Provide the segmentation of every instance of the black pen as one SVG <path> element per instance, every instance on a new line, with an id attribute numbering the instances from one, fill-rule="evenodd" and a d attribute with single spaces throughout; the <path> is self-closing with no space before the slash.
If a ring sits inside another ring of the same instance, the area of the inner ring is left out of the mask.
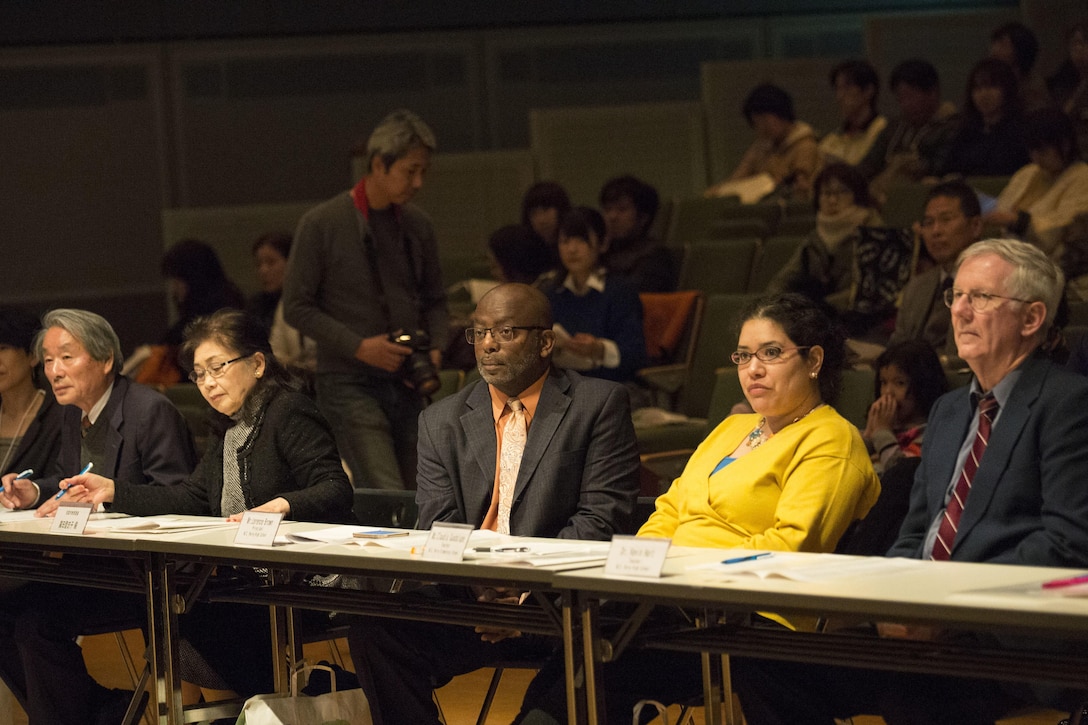
<path id="1" fill-rule="evenodd" d="M 477 553 L 528 553 L 531 549 L 528 547 L 521 546 L 519 547 L 476 547 L 472 550 Z"/>

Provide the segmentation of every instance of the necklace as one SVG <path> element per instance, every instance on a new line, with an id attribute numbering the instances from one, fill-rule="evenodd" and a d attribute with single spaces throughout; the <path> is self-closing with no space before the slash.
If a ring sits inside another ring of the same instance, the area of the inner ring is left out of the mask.
<path id="1" fill-rule="evenodd" d="M 40 398 L 44 398 L 44 391 L 39 389 L 35 394 L 34 398 L 31 402 L 25 409 L 16 428 L 15 434 L 12 438 L 7 451 L 0 463 L 0 473 L 5 471 L 16 445 L 21 439 L 20 431 L 21 431 L 28 415 Z M 3 402 L 0 398 L 0 427 L 2 427 L 3 407 Z"/>
<path id="2" fill-rule="evenodd" d="M 760 446 L 764 441 L 769 439 L 771 435 L 764 436 L 764 430 L 766 423 L 766 417 L 761 417 L 760 421 L 747 437 L 747 444 L 750 449 L 754 449 Z M 798 422 L 811 413 L 825 404 L 821 402 L 804 414 L 793 419 L 790 424 Z"/>

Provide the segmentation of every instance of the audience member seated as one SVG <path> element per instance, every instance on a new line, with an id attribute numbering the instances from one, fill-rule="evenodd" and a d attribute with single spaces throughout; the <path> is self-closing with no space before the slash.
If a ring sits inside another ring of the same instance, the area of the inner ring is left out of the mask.
<path id="1" fill-rule="evenodd" d="M 292 239 L 291 235 L 283 232 L 272 232 L 260 236 L 253 244 L 252 253 L 260 291 L 248 300 L 246 309 L 271 329 L 276 309 L 280 301 Z"/>
<path id="2" fill-rule="evenodd" d="M 1088 164 L 1081 160 L 1076 144 L 1072 123 L 1066 115 L 1056 109 L 1043 109 L 1028 115 L 1026 133 L 1032 162 L 1017 172 L 998 196 L 995 209 L 983 218 L 985 222 L 1003 227 L 1013 236 L 1035 244 L 1052 256 L 1060 255 L 1059 243 L 1065 229 L 1077 214 L 1088 211 Z"/>
<path id="3" fill-rule="evenodd" d="M 621 277 L 614 275 L 599 263 L 605 224 L 597 210 L 579 206 L 565 216 L 560 225 L 559 248 L 561 268 L 542 279 L 541 288 L 549 299 L 555 323 L 555 364 L 559 367 L 576 370 L 588 375 L 623 382 L 632 380 L 636 372 L 647 364 L 641 304 L 637 290 Z"/>
<path id="4" fill-rule="evenodd" d="M 599 200 L 606 227 L 603 248 L 602 263 L 614 276 L 623 278 L 640 293 L 649 292 L 654 293 L 675 291 L 677 281 L 677 271 L 674 259 L 661 242 L 649 234 L 659 208 L 659 195 L 653 186 L 633 176 L 628 175 L 614 178 L 605 183 L 600 192 Z"/>
<path id="5" fill-rule="evenodd" d="M 888 347 L 876 360 L 875 400 L 868 411 L 867 423 L 862 435 L 878 473 L 887 471 L 904 458 L 920 456 L 928 415 L 935 401 L 947 391 L 948 385 L 944 369 L 935 351 L 925 341 L 909 340 Z"/>
<path id="6" fill-rule="evenodd" d="M 912 492 L 909 512 L 888 557 L 1082 568 L 1088 566 L 1088 460 L 1088 380 L 1055 366 L 1041 351 L 1062 293 L 1063 279 L 1056 265 L 1034 246 L 1014 240 L 987 240 L 971 246 L 961 258 L 951 293 L 953 324 L 960 355 L 975 373 L 971 383 L 940 398 L 934 406 Z M 935 724 L 989 723 L 1016 709 L 1044 704 L 1068 711 L 1081 695 L 1028 685 L 930 674 L 897 673 L 855 668 L 731 658 L 732 681 L 749 723 L 801 723 L 823 725 L 861 713 L 882 716 L 888 723 Z M 1026 635 L 942 631 L 915 624 L 878 625 L 882 635 L 954 642 L 958 648 L 1028 645 Z M 1083 643 L 1033 641 L 1030 645 L 1074 653 Z"/>
<path id="7" fill-rule="evenodd" d="M 189 323 L 182 352 L 192 371 L 189 376 L 216 413 L 215 437 L 192 475 L 178 486 L 146 486 L 93 473 L 77 475 L 64 481 L 68 501 L 89 501 L 96 504 L 112 503 L 112 511 L 141 516 L 177 514 L 223 517 L 238 522 L 246 511 L 277 513 L 291 520 L 345 523 L 351 518 L 352 488 L 342 467 L 330 428 L 311 398 L 298 392 L 299 382 L 274 358 L 261 320 L 237 310 L 223 310 Z M 273 687 L 268 608 L 263 606 L 226 603 L 200 604 L 179 620 L 183 681 L 217 694 L 206 694 L 207 700 L 269 692 Z M 38 508 L 41 515 L 52 513 L 58 502 L 50 500 Z M 186 700 L 197 702 L 195 691 Z"/>
<path id="8" fill-rule="evenodd" d="M 284 319 L 283 306 L 281 300 L 287 264 L 292 244 L 292 236 L 286 233 L 267 233 L 258 238 L 253 245 L 253 254 L 261 290 L 248 301 L 247 310 L 268 327 L 271 348 L 278 361 L 287 366 L 313 372 L 316 366 L 316 342 L 304 336 Z"/>
<path id="9" fill-rule="evenodd" d="M 176 243 L 166 251 L 161 264 L 162 275 L 167 279 L 170 297 L 177 315 L 176 321 L 164 334 L 158 345 L 151 348 L 151 357 L 140 367 L 136 377 L 137 382 L 152 385 L 170 385 L 184 380 L 183 368 L 179 355 L 185 327 L 195 318 L 223 308 L 242 309 L 245 305 L 241 290 L 227 277 L 216 251 L 209 245 L 196 239 L 185 239 Z"/>
<path id="10" fill-rule="evenodd" d="M 419 417 L 418 528 L 428 529 L 436 522 L 461 523 L 512 535 L 601 540 L 633 532 L 635 502 L 639 488 L 639 460 L 627 392 L 622 386 L 551 367 L 555 339 L 547 298 L 536 289 L 518 284 L 503 284 L 482 297 L 466 335 L 474 345 L 481 380 L 427 408 Z M 557 649 L 556 641 L 497 629 L 360 617 L 350 636 L 352 657 L 377 722 L 425 725 L 440 722 L 431 693 L 457 675 L 506 660 L 542 659 Z M 496 601 L 526 607 L 536 606 L 522 591 L 432 586 L 402 596 Z"/>
<path id="11" fill-rule="evenodd" d="M 702 442 L 668 491 L 657 499 L 655 511 L 637 535 L 672 539 L 673 545 L 772 551 L 831 552 L 850 523 L 865 516 L 878 497 L 880 485 L 858 430 L 832 408 L 838 394 L 846 355 L 843 331 L 822 312 L 818 304 L 802 296 L 790 294 L 756 300 L 742 312 L 738 347 L 731 357 L 738 366 L 741 386 L 755 413 L 729 416 Z M 668 703 L 685 701 L 701 692 L 700 655 L 628 648 L 618 660 L 605 664 L 603 683 L 610 723 L 630 722 L 633 704 L 644 697 Z M 536 723 L 566 723 L 561 660 L 541 672 L 528 690 L 522 711 Z M 775 626 L 810 627 L 814 623 L 768 614 Z"/>
<path id="12" fill-rule="evenodd" d="M 1053 76 L 1047 79 L 1047 86 L 1054 103 L 1069 116 L 1073 123 L 1079 150 L 1082 156 L 1088 153 L 1088 21 L 1083 21 L 1073 26 L 1069 34 L 1067 59 Z"/>
<path id="13" fill-rule="evenodd" d="M 56 461 L 60 449 L 62 409 L 53 396 L 40 372 L 34 341 L 40 327 L 38 319 L 30 313 L 18 308 L 5 306 L 0 308 L 0 473 L 3 477 L 0 481 L 6 489 L 17 475 L 28 470 L 33 474 L 45 475 Z"/>
<path id="14" fill-rule="evenodd" d="M 1067 228 L 1063 238 L 1062 246 L 1063 252 L 1059 261 L 1066 278 L 1066 298 L 1068 302 L 1088 302 L 1088 212 L 1077 215 Z"/>
<path id="15" fill-rule="evenodd" d="M 833 68 L 830 74 L 830 84 L 834 91 L 842 122 L 840 128 L 827 134 L 820 140 L 819 147 L 822 164 L 841 162 L 854 165 L 860 162 L 869 151 L 876 139 L 887 126 L 887 119 L 878 112 L 879 79 L 876 69 L 866 60 L 857 59 L 844 61 Z"/>
<path id="16" fill-rule="evenodd" d="M 769 292 L 793 291 L 801 293 L 815 300 L 825 300 L 841 311 L 849 306 L 855 263 L 855 248 L 860 226 L 880 226 L 882 221 L 869 194 L 868 184 L 855 168 L 842 163 L 826 166 L 815 179 L 814 205 L 817 213 L 816 228 L 772 280 L 768 287 Z"/>
<path id="17" fill-rule="evenodd" d="M 969 246 L 979 240 L 982 227 L 981 212 L 978 197 L 972 188 L 962 181 L 951 181 L 936 185 L 928 193 L 922 222 L 917 230 L 934 265 L 912 277 L 903 290 L 894 330 L 889 341 L 890 345 L 912 340 L 921 340 L 930 345 L 948 365 L 956 367 L 958 359 L 954 337 L 951 333 L 951 314 L 944 302 L 944 292 L 952 287 L 954 267 L 959 255 Z"/>
<path id="18" fill-rule="evenodd" d="M 521 224 L 512 224 L 499 228 L 488 239 L 488 251 L 492 276 L 499 282 L 514 282 L 524 284 L 533 284 L 545 273 L 555 267 L 552 253 L 543 240 L 532 228 Z"/>
<path id="19" fill-rule="evenodd" d="M 900 180 L 915 181 L 934 174 L 936 162 L 944 155 L 956 128 L 956 109 L 950 102 L 941 102 L 941 92 L 937 70 L 928 60 L 912 59 L 901 63 L 892 70 L 889 83 L 900 111 L 900 118 L 891 123 L 879 136 L 868 153 L 858 165 L 859 170 L 873 185 L 873 195 L 880 200 L 885 200 L 888 188 Z"/>
<path id="20" fill-rule="evenodd" d="M 60 451 L 49 466 L 31 478 L 20 480 L 5 478 L 0 503 L 8 508 L 27 509 L 42 505 L 45 511 L 54 510 L 61 480 L 92 464 L 96 474 L 130 486 L 165 490 L 182 484 L 197 461 L 184 418 L 162 394 L 119 375 L 121 352 L 118 336 L 104 318 L 84 310 L 58 309 L 46 313 L 34 346 L 58 403 L 63 406 Z M 105 590 L 34 582 L 0 598 L 0 675 L 13 691 L 23 693 L 30 723 L 118 723 L 133 694 L 104 689 L 88 675 L 76 637 L 97 623 L 127 618 L 142 622 L 148 610 L 144 596 Z"/>
<path id="21" fill-rule="evenodd" d="M 572 207 L 568 193 L 559 183 L 550 181 L 543 181 L 533 184 L 523 195 L 521 219 L 522 224 L 530 228 L 540 236 L 552 254 L 552 267 L 558 264 L 558 254 L 557 250 L 560 220 Z"/>
<path id="22" fill-rule="evenodd" d="M 968 78 L 964 104 L 959 127 L 948 148 L 945 156 L 934 169 L 936 175 L 958 174 L 964 176 L 1010 176 L 1029 161 L 1016 78 L 1012 68 L 1003 61 L 987 57 L 974 66 Z"/>
<path id="23" fill-rule="evenodd" d="M 813 180 L 819 166 L 819 154 L 815 133 L 810 125 L 796 119 L 792 97 L 784 90 L 772 84 L 762 84 L 752 90 L 743 104 L 742 112 L 750 126 L 755 130 L 757 138 L 728 179 L 707 189 L 706 196 L 722 196 L 736 193 L 734 182 L 762 177 L 767 179 L 768 192 L 777 189 L 788 195 L 804 198 L 811 196 Z"/>
<path id="24" fill-rule="evenodd" d="M 1021 108 L 1025 113 L 1050 105 L 1050 98 L 1038 80 L 1032 73 L 1037 58 L 1039 47 L 1038 41 L 1034 33 L 1020 22 L 1013 21 L 1002 25 L 992 31 L 990 38 L 989 56 L 1004 61 L 1012 67 L 1017 79 Z"/>

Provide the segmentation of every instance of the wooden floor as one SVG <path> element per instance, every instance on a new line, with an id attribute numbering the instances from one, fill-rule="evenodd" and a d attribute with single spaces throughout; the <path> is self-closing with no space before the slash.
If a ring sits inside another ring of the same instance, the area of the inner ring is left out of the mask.
<path id="1" fill-rule="evenodd" d="M 476 722 L 477 714 L 491 676 L 491 670 L 480 670 L 456 679 L 438 692 L 438 700 L 448 725 L 471 725 Z M 103 686 L 132 689 L 114 635 L 99 635 L 84 639 L 83 647 L 90 672 Z M 524 692 L 533 674 L 530 670 L 512 670 L 505 673 L 489 715 L 488 724 L 509 723 L 517 715 Z M 1042 710 L 1029 714 L 1000 721 L 1000 725 L 1054 725 L 1066 715 L 1056 711 Z M 142 637 L 137 630 L 125 633 L 129 648 L 137 662 L 141 662 L 144 648 Z M 305 654 L 310 660 L 330 659 L 331 652 L 326 642 L 306 646 Z M 10 720 L 7 713 L 0 712 L 0 723 L 10 722 L 14 725 L 27 725 L 26 715 L 15 705 L 16 712 Z M 853 720 L 853 725 L 883 725 L 883 719 L 870 717 L 858 717 Z M 346 641 L 340 640 L 338 644 L 339 651 L 351 667 Z M 680 708 L 674 706 L 670 711 L 668 723 L 675 724 Z M 701 712 L 696 712 L 694 723 L 703 725 L 704 720 Z"/>

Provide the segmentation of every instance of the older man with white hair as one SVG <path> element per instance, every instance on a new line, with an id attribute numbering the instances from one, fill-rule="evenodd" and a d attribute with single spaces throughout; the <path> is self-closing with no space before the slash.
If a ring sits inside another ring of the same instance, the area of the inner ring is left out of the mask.
<path id="1" fill-rule="evenodd" d="M 940 398 L 932 409 L 908 514 L 888 555 L 920 559 L 1084 568 L 1088 563 L 1088 380 L 1054 365 L 1043 348 L 1064 288 L 1062 272 L 1036 246 L 1015 240 L 993 239 L 973 244 L 961 254 L 952 287 L 945 293 L 958 353 L 975 375 L 971 383 Z M 773 723 L 826 724 L 861 713 L 879 714 L 893 724 L 989 723 L 1019 707 L 1042 704 L 1070 709 L 1078 694 L 1013 683 L 734 658 L 732 673 L 749 725 Z M 880 625 L 881 634 L 922 640 L 949 634 L 907 626 Z M 994 644 L 993 635 L 957 632 L 963 646 Z M 1030 646 L 1063 649 L 1068 644 L 1033 641 Z M 1026 642 L 1004 637 L 996 642 L 1012 649 Z"/>

